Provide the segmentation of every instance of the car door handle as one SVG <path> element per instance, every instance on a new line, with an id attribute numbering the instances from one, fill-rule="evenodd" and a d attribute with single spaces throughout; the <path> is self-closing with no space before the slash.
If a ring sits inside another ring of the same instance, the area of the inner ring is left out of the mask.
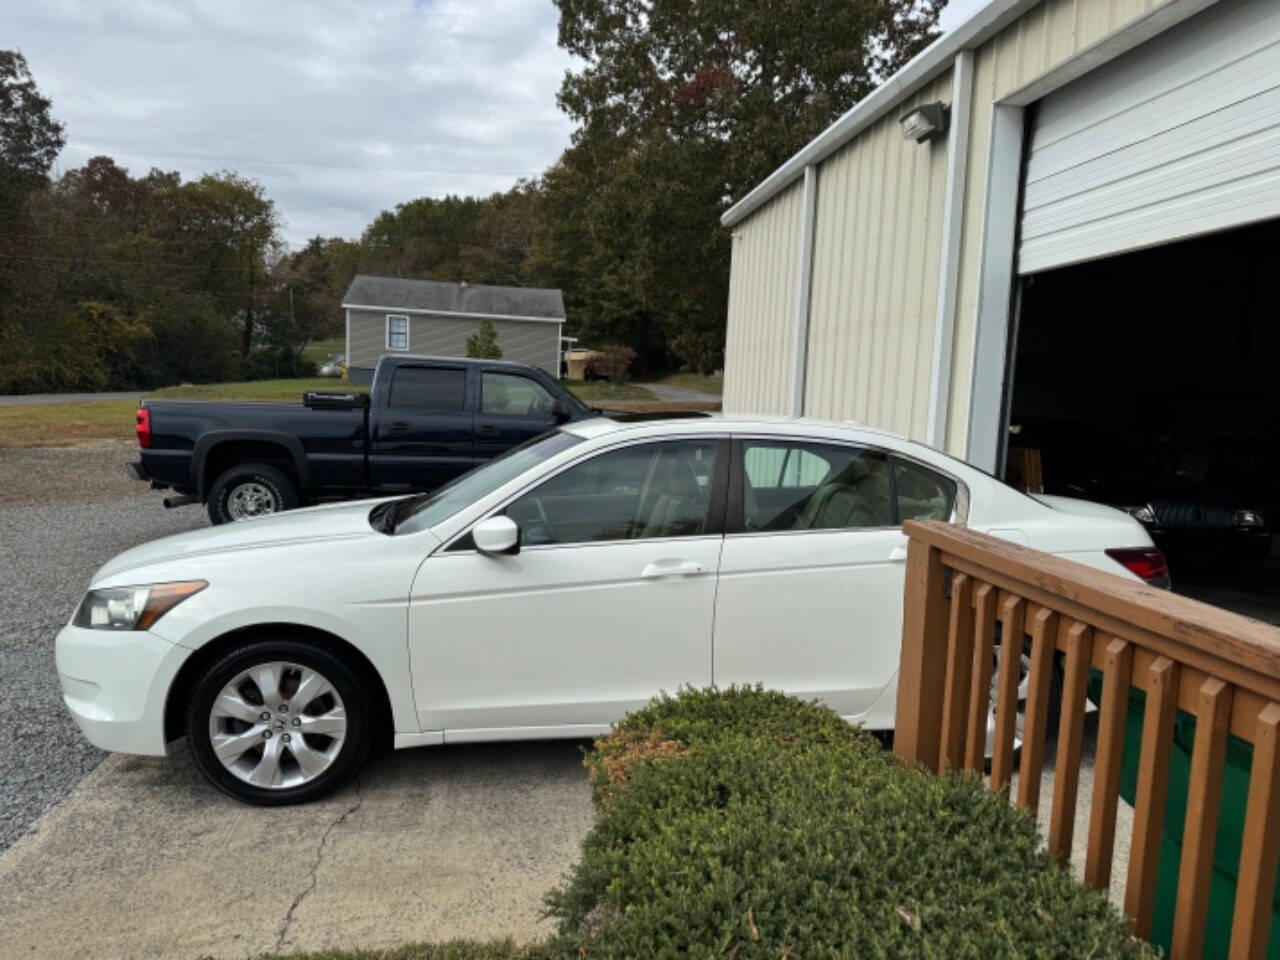
<path id="1" fill-rule="evenodd" d="M 388 434 L 401 434 L 409 432 L 410 428 L 410 424 L 402 421 L 392 422 L 388 428 Z"/>
<path id="2" fill-rule="evenodd" d="M 493 425 L 483 425 L 483 424 L 476 427 L 477 433 L 484 434 L 496 434 L 498 431 L 498 427 Z"/>
<path id="3" fill-rule="evenodd" d="M 896 546 L 890 552 L 888 558 L 890 562 L 905 561 L 907 557 L 907 548 L 904 546 Z"/>
<path id="4" fill-rule="evenodd" d="M 707 568 L 702 564 L 691 560 L 660 560 L 649 564 L 642 570 L 640 577 L 649 579 L 673 576 L 687 576 L 705 573 Z"/>

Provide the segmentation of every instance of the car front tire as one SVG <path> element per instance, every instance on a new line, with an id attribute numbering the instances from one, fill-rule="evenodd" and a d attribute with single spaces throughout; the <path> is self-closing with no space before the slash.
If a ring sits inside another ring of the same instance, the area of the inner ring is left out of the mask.
<path id="1" fill-rule="evenodd" d="M 365 681 L 340 657 L 322 648 L 292 638 L 257 640 L 230 651 L 207 668 L 197 680 L 187 709 L 186 727 L 193 760 L 207 779 L 222 791 L 249 804 L 274 806 L 308 802 L 323 797 L 354 775 L 369 753 L 374 731 L 373 701 Z"/>
<path id="2" fill-rule="evenodd" d="M 230 467 L 218 476 L 210 489 L 207 508 L 211 522 L 215 525 L 271 514 L 296 508 L 299 504 L 298 492 L 293 482 L 277 468 L 261 463 L 248 463 Z"/>

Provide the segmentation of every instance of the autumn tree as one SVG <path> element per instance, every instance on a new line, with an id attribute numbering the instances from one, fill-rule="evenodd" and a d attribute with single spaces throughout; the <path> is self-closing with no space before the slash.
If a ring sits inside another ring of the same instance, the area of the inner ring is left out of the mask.
<path id="1" fill-rule="evenodd" d="M 0 49 L 0 222 L 13 220 L 27 191 L 47 182 L 47 174 L 65 142 L 64 126 L 53 118 L 51 101 L 40 93 L 23 55 L 16 51 Z"/>
<path id="2" fill-rule="evenodd" d="M 547 208 L 557 211 L 557 219 L 540 218 L 530 270 L 545 276 L 569 276 L 589 261 L 592 274 L 564 287 L 584 337 L 598 337 L 623 328 L 661 327 L 665 350 L 679 350 L 686 365 L 707 368 L 722 350 L 730 245 L 719 214 L 934 38 L 941 0 L 709 0 L 693 3 L 664 0 L 555 0 L 560 10 L 559 43 L 584 64 L 565 76 L 558 103 L 577 123 L 573 145 L 545 179 Z M 650 344 L 632 341 L 642 367 L 663 362 Z"/>

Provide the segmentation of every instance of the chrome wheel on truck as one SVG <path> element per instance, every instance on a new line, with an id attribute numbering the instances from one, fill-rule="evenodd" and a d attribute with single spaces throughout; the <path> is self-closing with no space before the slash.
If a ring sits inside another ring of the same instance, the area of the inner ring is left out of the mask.
<path id="1" fill-rule="evenodd" d="M 233 521 L 274 513 L 280 509 L 280 504 L 273 491 L 264 484 L 252 481 L 248 481 L 237 485 L 230 490 L 227 497 L 227 512 Z"/>
<path id="2" fill-rule="evenodd" d="M 294 481 L 277 467 L 262 463 L 235 464 L 223 471 L 210 486 L 208 494 L 208 511 L 210 519 L 215 525 L 260 517 L 295 508 L 299 505 L 299 496 Z"/>

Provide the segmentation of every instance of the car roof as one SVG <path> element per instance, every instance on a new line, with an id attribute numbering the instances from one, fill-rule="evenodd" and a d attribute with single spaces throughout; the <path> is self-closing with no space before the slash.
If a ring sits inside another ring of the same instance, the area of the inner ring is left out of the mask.
<path id="1" fill-rule="evenodd" d="M 746 416 L 716 414 L 693 418 L 628 421 L 599 417 L 566 424 L 560 429 L 586 439 L 594 439 L 614 434 L 627 433 L 646 436 L 737 433 L 759 432 L 763 433 L 815 437 L 836 435 L 849 439 L 858 439 L 904 447 L 931 449 L 900 435 L 874 429 L 849 421 L 835 421 L 798 417 L 766 416 Z"/>

